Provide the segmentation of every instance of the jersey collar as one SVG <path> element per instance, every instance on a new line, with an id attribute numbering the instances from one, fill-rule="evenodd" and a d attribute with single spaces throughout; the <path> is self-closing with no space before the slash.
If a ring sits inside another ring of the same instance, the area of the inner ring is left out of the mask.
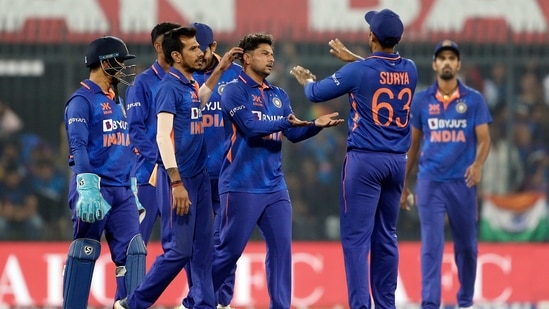
<path id="1" fill-rule="evenodd" d="M 267 88 L 271 88 L 271 86 L 269 82 L 265 79 L 263 80 L 263 84 L 261 85 L 256 82 L 247 74 L 246 74 L 243 69 L 240 74 L 239 79 L 241 80 L 250 87 L 255 88 L 260 88 L 264 89 Z"/>
<path id="2" fill-rule="evenodd" d="M 152 70 L 159 79 L 161 79 L 165 76 L 166 72 L 164 70 L 158 62 L 159 61 L 155 61 L 151 67 Z"/>
<path id="3" fill-rule="evenodd" d="M 466 86 L 462 83 L 460 79 L 457 80 L 458 84 L 458 89 L 460 96 L 460 97 L 465 96 L 469 92 Z M 438 81 L 437 81 L 429 87 L 428 91 L 429 95 L 434 96 L 436 96 L 436 94 L 438 90 Z"/>
<path id="4" fill-rule="evenodd" d="M 377 58 L 393 61 L 399 60 L 401 58 L 399 53 L 398 52 L 392 53 L 378 52 L 374 52 L 369 56 L 365 59 L 376 58 Z"/>
<path id="5" fill-rule="evenodd" d="M 184 84 L 192 84 L 181 72 L 173 67 L 172 66 L 168 72 L 168 74 L 176 78 L 181 82 Z"/>

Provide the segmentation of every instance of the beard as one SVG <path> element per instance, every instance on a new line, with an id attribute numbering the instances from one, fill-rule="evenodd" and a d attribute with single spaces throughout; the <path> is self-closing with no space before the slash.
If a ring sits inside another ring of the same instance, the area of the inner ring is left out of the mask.
<path id="1" fill-rule="evenodd" d="M 443 72 L 439 74 L 439 77 L 443 80 L 450 80 L 454 78 L 455 76 L 456 75 L 451 72 Z"/>

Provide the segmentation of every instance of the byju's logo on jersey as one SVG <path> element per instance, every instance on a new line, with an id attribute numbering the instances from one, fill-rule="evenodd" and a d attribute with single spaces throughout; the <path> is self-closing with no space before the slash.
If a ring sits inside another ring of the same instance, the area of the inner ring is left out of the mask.
<path id="1" fill-rule="evenodd" d="M 261 120 L 262 116 L 262 113 L 259 111 L 252 111 L 252 112 L 254 115 L 256 120 Z"/>
<path id="2" fill-rule="evenodd" d="M 201 109 L 196 107 L 192 107 L 191 110 L 191 119 L 195 120 L 200 118 L 202 117 L 202 113 Z"/>
<path id="3" fill-rule="evenodd" d="M 103 132 L 111 132 L 111 131 L 119 129 L 119 128 L 125 130 L 128 128 L 128 124 L 126 121 L 122 121 L 109 119 L 105 119 L 104 121 L 103 119 Z"/>
<path id="4" fill-rule="evenodd" d="M 280 108 L 282 107 L 282 103 L 280 99 L 277 97 L 276 97 L 272 99 L 272 101 L 275 107 Z"/>

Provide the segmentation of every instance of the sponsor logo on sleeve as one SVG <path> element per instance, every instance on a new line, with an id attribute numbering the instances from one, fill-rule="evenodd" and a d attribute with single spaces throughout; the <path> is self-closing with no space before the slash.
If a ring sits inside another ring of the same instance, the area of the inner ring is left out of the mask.
<path id="1" fill-rule="evenodd" d="M 70 125 L 74 123 L 86 123 L 86 119 L 84 118 L 69 118 L 68 120 L 68 124 Z"/>

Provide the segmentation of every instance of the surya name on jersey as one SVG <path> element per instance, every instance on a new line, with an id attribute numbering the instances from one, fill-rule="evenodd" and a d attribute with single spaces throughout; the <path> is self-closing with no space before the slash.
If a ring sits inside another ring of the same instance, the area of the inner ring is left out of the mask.
<path id="1" fill-rule="evenodd" d="M 467 119 L 450 119 L 428 118 L 428 126 L 430 130 L 430 142 L 466 142 L 465 134 L 463 130 L 467 127 Z"/>
<path id="2" fill-rule="evenodd" d="M 206 127 L 223 127 L 223 119 L 219 112 L 221 109 L 220 103 L 221 102 L 217 101 L 212 102 L 210 101 L 204 106 L 203 111 L 206 112 L 202 114 L 203 120 L 203 126 Z"/>
<path id="3" fill-rule="evenodd" d="M 103 147 L 109 147 L 115 145 L 130 146 L 130 139 L 128 131 L 128 123 L 122 120 L 104 119 L 103 122 Z M 123 131 L 113 132 L 114 131 L 119 130 L 119 129 Z M 111 133 L 104 133 L 109 132 Z"/>

